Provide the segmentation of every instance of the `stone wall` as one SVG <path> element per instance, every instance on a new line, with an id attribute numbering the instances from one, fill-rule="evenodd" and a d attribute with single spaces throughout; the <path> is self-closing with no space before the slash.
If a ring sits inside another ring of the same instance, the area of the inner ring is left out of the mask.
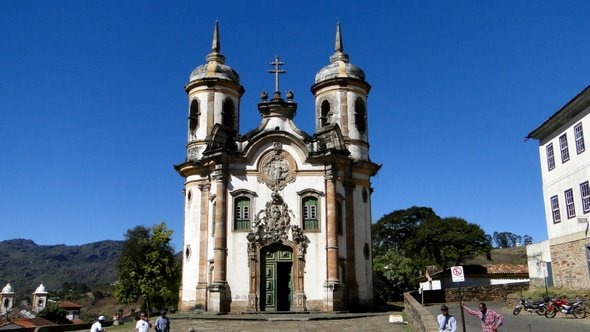
<path id="1" fill-rule="evenodd" d="M 412 326 L 412 331 L 421 332 L 427 332 L 438 331 L 438 325 L 435 319 L 430 312 L 414 298 L 421 295 L 416 291 L 413 292 L 408 292 L 404 293 L 404 299 L 405 309 L 407 316 L 408 323 Z"/>
<path id="2" fill-rule="evenodd" d="M 487 301 L 502 301 L 506 299 L 509 294 L 518 292 L 528 290 L 529 286 L 529 282 L 523 282 L 521 283 L 517 283 L 497 285 L 481 286 L 476 286 L 461 288 L 461 292 L 464 302 L 474 301 L 484 302 Z M 459 288 L 449 288 L 445 290 L 445 302 L 459 302 Z"/>
<path id="3" fill-rule="evenodd" d="M 586 246 L 590 244 L 590 239 L 580 239 L 582 240 L 573 241 L 560 244 L 551 245 L 550 249 L 552 259 L 553 279 L 555 287 L 565 287 L 573 289 L 578 288 L 585 289 L 590 288 L 590 275 L 588 263 L 588 258 L 586 252 Z"/>

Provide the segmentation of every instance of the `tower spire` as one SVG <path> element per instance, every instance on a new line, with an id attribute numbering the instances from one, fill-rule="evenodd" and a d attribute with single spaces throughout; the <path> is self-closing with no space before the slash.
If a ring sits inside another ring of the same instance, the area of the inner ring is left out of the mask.
<path id="1" fill-rule="evenodd" d="M 349 62 L 349 58 L 347 54 L 345 52 L 344 54 L 342 36 L 340 22 L 337 22 L 336 30 L 335 45 L 335 50 L 334 54 L 330 57 L 330 62 L 332 63 L 336 61 L 338 61 Z"/>
<path id="2" fill-rule="evenodd" d="M 206 60 L 207 62 L 214 61 L 223 64 L 224 64 L 225 60 L 225 59 L 224 55 L 220 52 L 221 46 L 220 48 L 219 27 L 218 20 L 216 20 L 214 28 L 213 36 L 212 41 L 212 47 L 211 52 L 207 55 Z"/>
<path id="3" fill-rule="evenodd" d="M 335 52 L 343 52 L 343 46 L 341 34 L 340 22 L 337 22 L 336 36 L 335 45 Z"/>
<path id="4" fill-rule="evenodd" d="M 218 20 L 216 20 L 214 28 L 212 44 L 212 52 L 217 52 L 217 54 L 220 50 L 219 33 L 218 31 L 219 27 Z"/>

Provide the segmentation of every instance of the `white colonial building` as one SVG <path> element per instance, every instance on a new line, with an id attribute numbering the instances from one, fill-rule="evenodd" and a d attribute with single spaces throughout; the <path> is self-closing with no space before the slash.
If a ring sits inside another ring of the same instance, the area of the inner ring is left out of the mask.
<path id="1" fill-rule="evenodd" d="M 539 148 L 545 209 L 550 255 L 542 251 L 543 246 L 536 246 L 534 255 L 529 251 L 529 261 L 532 256 L 540 257 L 539 262 L 545 261 L 550 256 L 553 281 L 556 286 L 590 288 L 590 242 L 589 236 L 590 198 L 590 152 L 586 148 L 584 132 L 590 130 L 590 85 L 582 91 L 526 137 L 539 140 Z"/>
<path id="2" fill-rule="evenodd" d="M 193 70 L 185 87 L 188 97 L 188 114 L 186 160 L 174 168 L 185 178 L 184 260 L 179 305 L 180 310 L 205 310 L 213 312 L 302 311 L 333 311 L 373 305 L 371 241 L 371 179 L 381 167 L 370 160 L 367 119 L 367 98 L 370 87 L 361 68 L 350 63 L 343 50 L 339 24 L 337 28 L 335 50 L 328 65 L 318 71 L 311 89 L 315 100 L 315 130 L 311 135 L 297 128 L 293 120 L 297 109 L 293 93 L 289 90 L 282 99 L 279 89 L 279 75 L 283 64 L 277 56 L 270 71 L 275 74 L 275 91 L 269 96 L 265 91 L 261 95 L 258 110 L 261 121 L 256 129 L 240 135 L 241 97 L 244 92 L 237 72 L 225 63 L 225 58 L 221 51 L 217 23 L 213 35 L 212 51 L 206 56 L 206 63 Z M 246 116 L 255 116 L 255 110 L 248 104 L 244 112 Z"/>

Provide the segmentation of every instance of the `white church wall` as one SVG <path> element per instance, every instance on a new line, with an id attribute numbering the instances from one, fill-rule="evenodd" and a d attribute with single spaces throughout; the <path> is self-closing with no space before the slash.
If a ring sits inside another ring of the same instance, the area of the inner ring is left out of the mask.
<path id="1" fill-rule="evenodd" d="M 190 246 L 191 253 L 188 261 L 184 256 L 183 268 L 182 272 L 183 276 L 183 280 L 182 297 L 183 301 L 196 301 L 196 293 L 195 291 L 198 280 L 198 267 L 199 249 L 200 249 L 199 242 L 200 237 L 199 230 L 199 207 L 201 196 L 201 192 L 197 186 L 189 183 L 186 188 L 186 193 L 191 192 L 191 198 L 189 202 L 188 195 L 185 195 L 185 214 L 184 237 L 184 245 L 183 250 L 185 250 L 187 246 Z"/>

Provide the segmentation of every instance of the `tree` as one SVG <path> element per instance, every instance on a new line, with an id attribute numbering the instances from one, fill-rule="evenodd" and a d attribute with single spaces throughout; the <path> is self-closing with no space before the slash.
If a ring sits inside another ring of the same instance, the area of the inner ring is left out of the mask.
<path id="1" fill-rule="evenodd" d="M 517 235 L 510 232 L 494 232 L 493 237 L 497 248 L 510 248 L 518 246 L 523 244 L 525 245 L 532 244 L 532 237 L 528 236 L 529 235 L 521 236 Z"/>
<path id="2" fill-rule="evenodd" d="M 419 226 L 427 220 L 439 218 L 430 207 L 418 207 L 414 206 L 405 210 L 396 210 L 382 217 L 372 226 L 373 248 L 377 254 L 383 254 L 389 250 L 405 250 L 405 246 L 410 246 Z"/>
<path id="3" fill-rule="evenodd" d="M 490 257 L 491 245 L 490 238 L 478 225 L 469 223 L 465 219 L 454 217 L 440 219 L 430 207 L 418 207 L 414 206 L 406 210 L 398 210 L 384 216 L 372 227 L 375 280 L 375 288 L 379 296 L 386 300 L 392 296 L 391 291 L 397 297 L 401 296 L 401 292 L 417 287 L 416 279 L 427 265 L 437 265 L 443 269 L 461 263 L 468 258 L 480 254 L 484 254 Z"/>
<path id="4" fill-rule="evenodd" d="M 48 320 L 58 324 L 71 324 L 71 321 L 67 319 L 67 311 L 62 308 L 56 303 L 48 302 L 46 307 L 37 314 L 37 316 Z"/>
<path id="5" fill-rule="evenodd" d="M 141 296 L 144 300 L 145 309 L 149 313 L 152 308 L 161 309 L 170 306 L 176 305 L 177 301 L 179 285 L 179 264 L 176 260 L 170 242 L 173 231 L 167 229 L 165 223 L 161 223 L 149 229 L 143 226 L 138 226 L 127 231 L 121 254 L 116 266 L 118 275 L 118 280 L 115 286 L 115 295 L 120 303 L 129 304 L 137 301 Z"/>
<path id="6" fill-rule="evenodd" d="M 523 239 L 523 244 L 525 245 L 529 245 L 533 243 L 533 239 L 532 237 L 528 235 L 524 235 L 522 239 Z"/>
<path id="7" fill-rule="evenodd" d="M 469 223 L 464 219 L 456 217 L 449 217 L 438 220 L 432 219 L 425 222 L 418 230 L 416 236 L 416 241 L 420 246 L 414 249 L 419 251 L 422 256 L 428 257 L 433 263 L 443 268 L 447 268 L 451 266 L 460 264 L 467 259 L 480 254 L 483 254 L 489 257 L 492 247 L 485 233 L 479 225 Z"/>
<path id="8" fill-rule="evenodd" d="M 390 250 L 384 254 L 374 258 L 373 264 L 375 284 L 374 287 L 379 297 L 387 301 L 399 299 L 404 292 L 415 289 L 416 285 L 416 278 L 419 274 L 421 269 L 418 262 L 406 256 L 401 252 Z"/>

